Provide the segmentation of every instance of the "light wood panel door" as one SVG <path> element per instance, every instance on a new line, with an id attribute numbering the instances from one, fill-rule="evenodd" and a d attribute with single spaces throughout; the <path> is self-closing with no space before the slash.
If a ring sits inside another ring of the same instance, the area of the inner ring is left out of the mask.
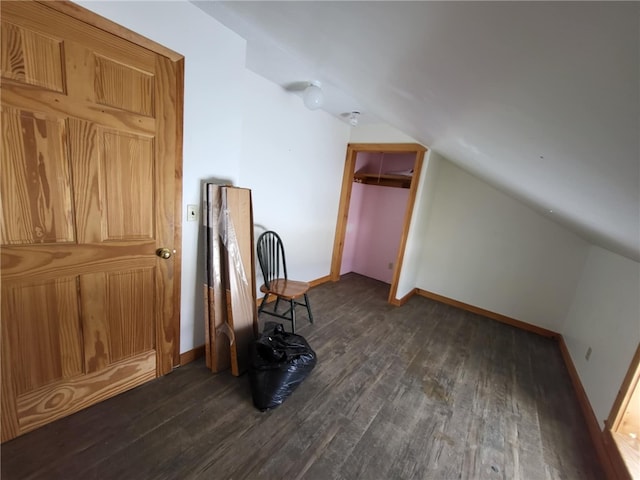
<path id="1" fill-rule="evenodd" d="M 155 253 L 159 248 L 178 249 L 180 215 L 182 63 L 96 27 L 102 19 L 90 25 L 42 2 L 1 2 L 2 137 L 0 191 L 2 371 L 2 442 L 166 373 L 178 362 L 179 253 L 165 260 Z"/>

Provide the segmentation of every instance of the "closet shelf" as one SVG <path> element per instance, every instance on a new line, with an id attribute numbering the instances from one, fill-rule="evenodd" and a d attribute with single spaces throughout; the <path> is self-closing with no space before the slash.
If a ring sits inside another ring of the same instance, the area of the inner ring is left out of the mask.
<path id="1" fill-rule="evenodd" d="M 412 176 L 393 174 L 384 174 L 372 173 L 356 172 L 354 175 L 354 182 L 359 183 L 400 188 L 410 188 Z"/>

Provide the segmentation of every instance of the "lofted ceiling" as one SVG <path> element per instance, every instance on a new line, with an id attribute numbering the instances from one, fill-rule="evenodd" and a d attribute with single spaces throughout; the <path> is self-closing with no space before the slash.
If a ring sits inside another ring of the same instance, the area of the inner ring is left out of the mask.
<path id="1" fill-rule="evenodd" d="M 247 68 L 293 92 L 302 81 L 320 80 L 327 99 L 323 109 L 341 119 L 354 110 L 362 112 L 361 122 L 383 122 L 396 127 L 468 171 L 570 228 L 592 242 L 640 262 L 640 2 L 402 2 L 396 1 L 194 2 L 198 7 L 247 39 Z"/>

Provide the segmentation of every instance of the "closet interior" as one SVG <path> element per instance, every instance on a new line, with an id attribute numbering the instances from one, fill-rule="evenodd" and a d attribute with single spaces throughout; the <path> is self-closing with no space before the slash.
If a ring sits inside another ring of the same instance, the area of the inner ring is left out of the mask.
<path id="1" fill-rule="evenodd" d="M 336 280 L 341 275 L 353 272 L 390 284 L 390 302 L 395 292 L 400 271 L 399 267 L 402 259 L 425 148 L 417 144 L 350 144 L 348 148 L 338 222 L 332 269 L 332 279 Z"/>

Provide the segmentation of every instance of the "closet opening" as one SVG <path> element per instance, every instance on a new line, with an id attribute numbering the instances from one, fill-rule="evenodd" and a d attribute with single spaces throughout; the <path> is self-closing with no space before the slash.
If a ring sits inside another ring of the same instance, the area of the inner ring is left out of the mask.
<path id="1" fill-rule="evenodd" d="M 412 214 L 423 160 L 426 149 L 421 144 L 398 144 L 349 144 L 347 149 L 330 275 L 331 281 L 338 281 L 342 274 L 353 272 L 388 283 L 390 287 L 388 302 L 399 306 L 400 301 L 395 298 Z"/>

